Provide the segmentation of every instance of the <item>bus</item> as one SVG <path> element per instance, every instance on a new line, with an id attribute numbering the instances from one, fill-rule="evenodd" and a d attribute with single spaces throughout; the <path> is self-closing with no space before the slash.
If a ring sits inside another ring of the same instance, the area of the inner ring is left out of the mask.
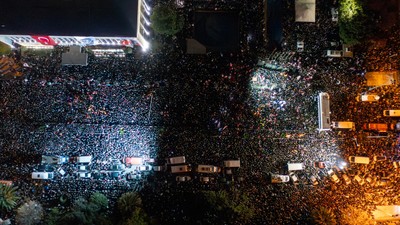
<path id="1" fill-rule="evenodd" d="M 318 98 L 318 111 L 319 131 L 324 131 L 331 130 L 330 113 L 330 97 L 328 93 L 322 92 L 320 92 Z"/>

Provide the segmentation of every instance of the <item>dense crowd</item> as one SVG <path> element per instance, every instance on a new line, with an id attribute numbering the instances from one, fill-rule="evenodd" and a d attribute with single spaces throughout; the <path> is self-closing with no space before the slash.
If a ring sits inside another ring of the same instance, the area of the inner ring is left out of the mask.
<path id="1" fill-rule="evenodd" d="M 140 190 L 143 182 L 120 180 L 78 180 L 74 177 L 63 179 L 58 174 L 55 181 L 46 182 L 41 186 L 34 186 L 29 178 L 30 174 L 40 161 L 41 154 L 66 155 L 70 156 L 93 155 L 94 159 L 92 169 L 103 170 L 110 160 L 134 156 L 156 158 L 156 163 L 163 164 L 166 157 L 185 155 L 192 164 L 219 164 L 223 159 L 240 158 L 243 166 L 241 175 L 246 179 L 241 187 L 257 205 L 256 221 L 261 224 L 289 224 L 302 223 L 312 209 L 321 205 L 339 208 L 353 202 L 370 208 L 376 196 L 366 194 L 373 190 L 368 184 L 362 187 L 363 193 L 357 183 L 335 185 L 322 176 L 319 186 L 286 184 L 269 185 L 266 178 L 268 173 L 287 173 L 284 168 L 287 162 L 305 162 L 306 170 L 299 175 L 303 183 L 308 183 L 308 176 L 319 173 L 312 165 L 317 161 L 347 160 L 348 155 L 372 155 L 393 153 L 393 138 L 367 139 L 360 130 L 363 123 L 376 121 L 382 110 L 399 104 L 388 100 L 372 104 L 355 101 L 355 97 L 361 93 L 366 69 L 381 65 L 381 53 L 388 57 L 384 68 L 393 69 L 397 68 L 396 54 L 398 45 L 396 37 L 388 39 L 384 52 L 376 50 L 363 54 L 355 53 L 354 58 L 329 59 L 322 54 L 339 37 L 330 30 L 337 30 L 337 25 L 330 19 L 330 6 L 317 2 L 317 7 L 320 11 L 315 24 L 293 23 L 294 3 L 287 1 L 284 5 L 283 21 L 284 37 L 282 48 L 290 57 L 279 58 L 267 54 L 265 50 L 255 51 L 254 46 L 261 47 L 264 37 L 262 32 L 264 24 L 258 23 L 258 29 L 254 28 L 255 21 L 263 21 L 263 4 L 253 4 L 241 12 L 241 18 L 247 18 L 243 24 L 243 34 L 252 34 L 251 39 L 246 35 L 242 37 L 243 50 L 233 54 L 208 53 L 206 57 L 174 53 L 182 51 L 181 43 L 176 43 L 177 50 L 155 53 L 139 53 L 123 58 L 95 58 L 91 56 L 87 67 L 60 66 L 62 48 L 55 48 L 50 56 L 24 55 L 21 60 L 28 65 L 21 79 L 0 79 L 1 96 L 0 101 L 0 178 L 14 181 L 23 195 L 39 200 L 45 205 L 51 205 L 54 200 L 66 195 L 71 198 L 100 190 L 113 200 L 127 190 Z M 316 95 L 321 91 L 327 92 L 332 96 L 331 107 L 333 121 L 356 121 L 357 132 L 318 132 Z M 372 164 L 367 170 L 372 174 L 386 173 L 392 174 L 394 170 L 389 162 Z M 241 0 L 233 4 L 223 1 L 215 5 L 207 1 L 196 3 L 212 9 L 237 9 Z M 295 53 L 296 41 L 300 38 L 305 41 L 305 52 Z M 395 188 L 385 193 L 389 203 L 397 203 Z M 278 70 L 256 65 L 258 59 L 283 68 Z M 391 188 L 400 180 L 393 174 Z M 162 194 L 168 194 L 169 189 L 157 190 Z M 174 216 L 162 211 L 164 217 Z M 355 139 L 362 145 L 358 149 Z"/>

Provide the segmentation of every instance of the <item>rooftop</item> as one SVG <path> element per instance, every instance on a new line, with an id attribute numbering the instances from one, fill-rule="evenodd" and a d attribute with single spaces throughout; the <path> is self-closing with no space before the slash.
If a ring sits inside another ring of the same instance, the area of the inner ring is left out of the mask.
<path id="1" fill-rule="evenodd" d="M 17 35 L 27 34 L 28 35 L 48 35 L 71 36 L 106 36 L 111 37 L 115 36 L 124 37 L 136 37 L 138 5 L 138 0 L 12 0 L 2 2 L 0 9 L 0 34 Z"/>

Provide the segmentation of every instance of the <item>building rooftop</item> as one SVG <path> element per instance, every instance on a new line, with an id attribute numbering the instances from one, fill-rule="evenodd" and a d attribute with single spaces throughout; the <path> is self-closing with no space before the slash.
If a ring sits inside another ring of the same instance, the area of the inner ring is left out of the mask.
<path id="1" fill-rule="evenodd" d="M 136 37 L 138 13 L 138 0 L 12 0 L 2 2 L 0 9 L 0 34 L 15 35 L 27 34 L 30 35 L 40 35 L 81 36 Z"/>

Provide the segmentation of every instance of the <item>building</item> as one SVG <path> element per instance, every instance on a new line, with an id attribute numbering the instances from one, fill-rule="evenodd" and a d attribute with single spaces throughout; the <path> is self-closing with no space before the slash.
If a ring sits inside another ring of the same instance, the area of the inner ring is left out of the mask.
<path id="1" fill-rule="evenodd" d="M 0 41 L 4 42 L 12 47 L 16 44 L 30 48 L 51 48 L 56 45 L 65 46 L 75 45 L 84 46 L 106 46 L 104 47 L 116 46 L 120 47 L 127 46 L 139 46 L 144 50 L 149 49 L 148 34 L 149 36 L 150 15 L 151 9 L 145 0 L 39 0 L 35 1 L 27 0 L 4 1 L 0 10 Z"/>

